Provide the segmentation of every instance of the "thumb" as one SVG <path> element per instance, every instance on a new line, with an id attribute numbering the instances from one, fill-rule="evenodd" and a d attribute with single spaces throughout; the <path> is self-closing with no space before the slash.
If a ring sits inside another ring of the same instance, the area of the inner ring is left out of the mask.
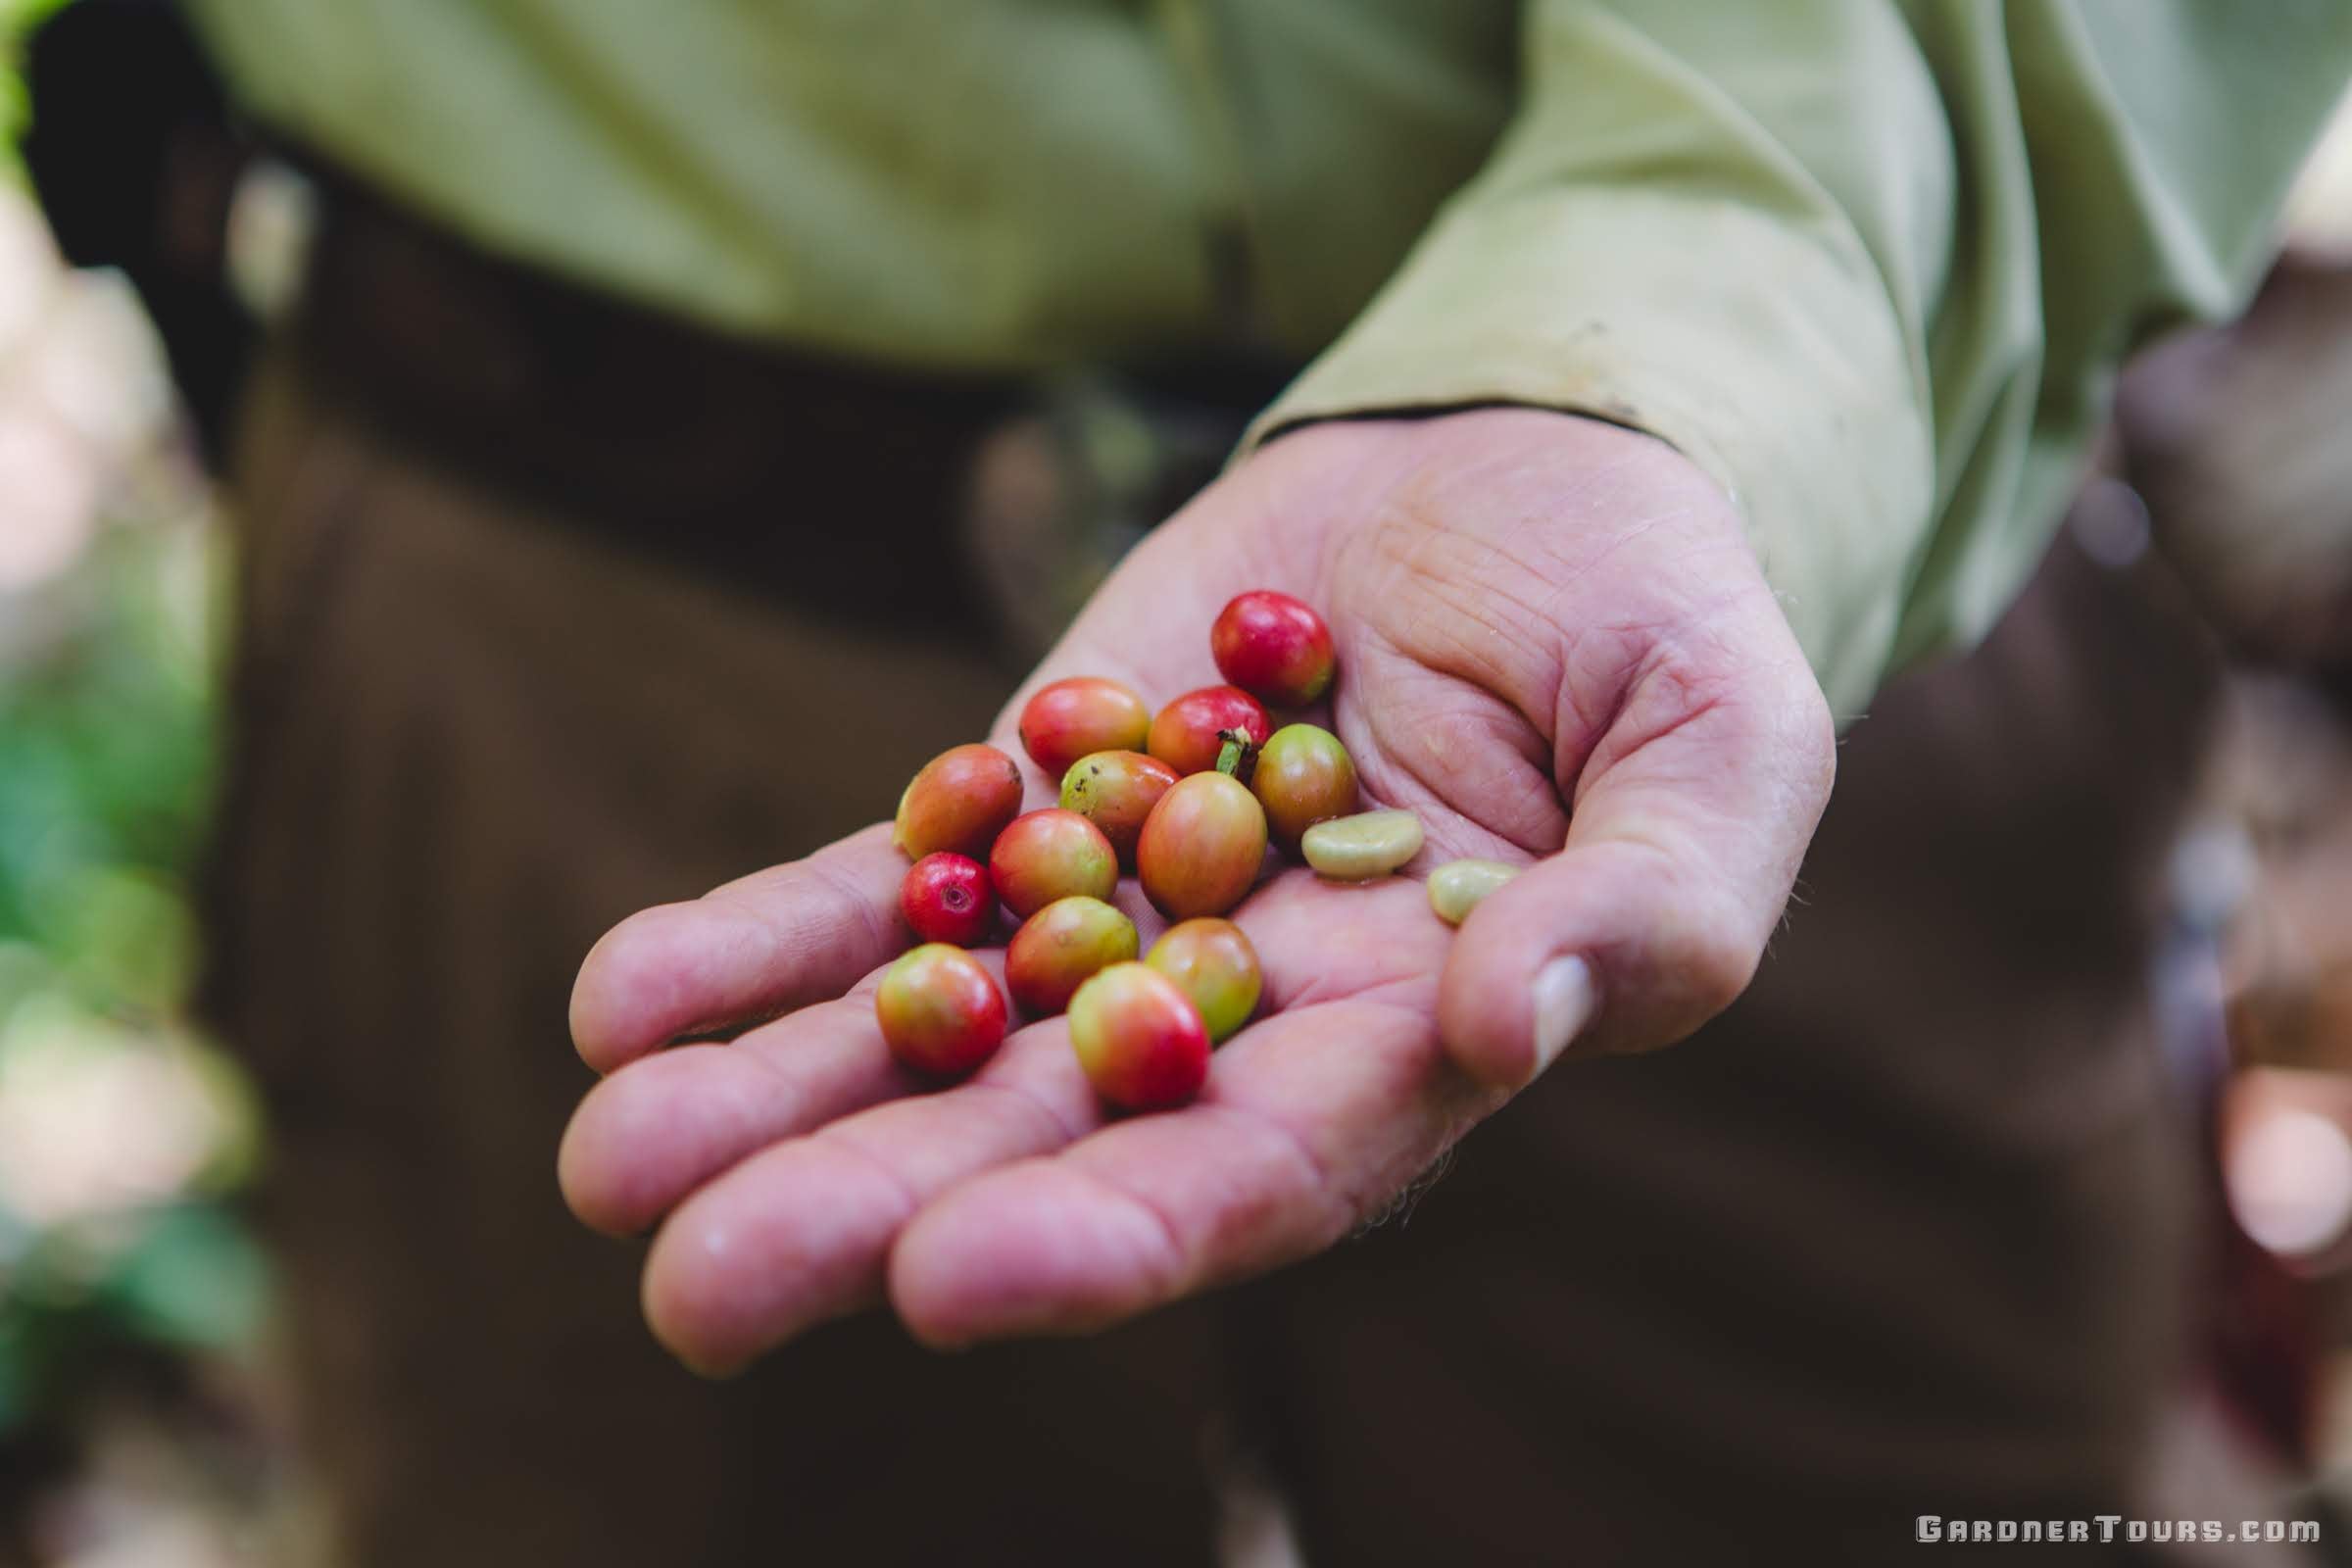
<path id="1" fill-rule="evenodd" d="M 1737 658 L 1738 637 L 1706 639 L 1718 653 L 1705 670 L 1662 654 L 1628 688 L 1615 719 L 1584 763 L 1564 848 L 1488 897 L 1465 921 L 1449 955 L 1440 988 L 1440 1022 L 1449 1054 L 1470 1076 L 1486 1085 L 1516 1090 L 1572 1048 L 1579 1055 L 1643 1051 L 1681 1039 L 1735 1001 L 1753 975 L 1829 794 L 1836 742 L 1826 704 L 1776 612 L 1760 633 L 1766 658 Z"/>

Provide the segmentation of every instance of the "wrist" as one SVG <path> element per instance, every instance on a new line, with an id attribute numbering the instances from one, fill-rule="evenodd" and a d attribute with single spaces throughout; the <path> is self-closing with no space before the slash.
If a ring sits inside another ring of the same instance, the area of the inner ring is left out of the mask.
<path id="1" fill-rule="evenodd" d="M 1250 455 L 1244 466 L 1292 501 L 1288 514 L 1327 515 L 1343 533 L 1398 512 L 1441 527 L 1453 518 L 1491 519 L 1498 505 L 1602 542 L 1624 532 L 1684 534 L 1692 542 L 1732 543 L 1753 563 L 1742 518 L 1731 495 L 1708 470 L 1665 440 L 1644 430 L 1577 413 L 1521 405 L 1492 405 L 1458 409 L 1394 412 L 1308 421 L 1283 427 Z"/>

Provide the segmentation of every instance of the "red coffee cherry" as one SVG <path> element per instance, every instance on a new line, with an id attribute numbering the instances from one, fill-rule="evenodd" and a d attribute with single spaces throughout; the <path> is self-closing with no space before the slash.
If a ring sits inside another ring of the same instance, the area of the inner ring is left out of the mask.
<path id="1" fill-rule="evenodd" d="M 1059 805 L 1091 820 L 1111 844 L 1123 866 L 1133 866 L 1135 846 L 1143 824 L 1162 794 L 1178 780 L 1176 771 L 1156 759 L 1132 751 L 1107 751 L 1091 754 L 1072 763 L 1061 781 Z"/>
<path id="2" fill-rule="evenodd" d="M 1272 837 L 1287 853 L 1298 854 L 1301 836 L 1314 822 L 1354 812 L 1357 806 L 1357 781 L 1354 766 L 1343 743 L 1328 731 L 1309 724 L 1290 724 L 1275 732 L 1259 753 L 1250 786 L 1264 810 Z"/>
<path id="3" fill-rule="evenodd" d="M 1252 888 L 1265 857 L 1266 813 L 1247 788 L 1225 773 L 1203 772 L 1181 779 L 1163 795 L 1145 823 L 1137 848 L 1137 871 L 1145 893 L 1158 909 L 1172 919 L 1223 914 L 1241 902 Z"/>
<path id="4" fill-rule="evenodd" d="M 938 851 L 950 851 L 977 858 L 986 855 L 997 836 L 1019 812 L 1024 788 L 1016 762 L 1003 752 L 982 743 L 952 747 L 928 762 L 906 788 L 898 808 L 894 845 L 913 859 Z"/>
<path id="5" fill-rule="evenodd" d="M 1061 1011 L 1081 983 L 1107 965 L 1136 958 L 1140 940 L 1133 922 L 1114 906 L 1091 897 L 1071 896 L 1050 903 L 1022 925 L 1007 949 L 1005 974 L 1012 1000 L 1028 1016 L 1043 1017 Z"/>
<path id="6" fill-rule="evenodd" d="M 1005 1036 L 1008 1008 L 989 971 L 963 950 L 941 942 L 915 947 L 896 960 L 886 972 L 876 995 L 876 1017 L 893 1057 L 910 1069 L 935 1078 L 967 1075 L 994 1054 Z"/>
<path id="7" fill-rule="evenodd" d="M 1016 917 L 1025 919 L 1056 899 L 1077 895 L 1106 900 L 1116 886 L 1119 868 L 1115 853 L 1105 836 L 1082 815 L 1064 808 L 1044 808 L 1014 819 L 998 837 L 989 857 L 990 876 L 1000 899 Z"/>
<path id="8" fill-rule="evenodd" d="M 1079 758 L 1101 751 L 1140 751 L 1145 744 L 1152 715 L 1138 694 L 1118 682 L 1100 677 L 1076 677 L 1056 681 L 1035 692 L 1023 709 L 1017 729 L 1026 751 L 1050 777 L 1060 777 Z"/>
<path id="9" fill-rule="evenodd" d="M 1227 732 L 1243 733 L 1250 750 L 1261 747 L 1274 729 L 1269 714 L 1257 700 L 1236 686 L 1222 685 L 1191 691 L 1170 702 L 1152 720 L 1148 742 L 1148 752 L 1181 775 L 1215 770 Z"/>
<path id="10" fill-rule="evenodd" d="M 1193 1100 L 1206 1079 L 1211 1047 L 1206 1028 L 1192 1002 L 1175 982 L 1144 963 L 1122 962 L 1105 968 L 1081 985 L 1069 1004 L 1069 1039 L 1083 1070 L 1099 1097 L 1115 1105 L 1136 1111 L 1172 1106 Z"/>
<path id="11" fill-rule="evenodd" d="M 1239 926 L 1223 918 L 1206 917 L 1184 920 L 1168 929 L 1154 945 L 1144 961 L 1176 982 L 1192 1000 L 1209 1033 L 1212 1045 L 1221 1044 L 1248 1023 L 1257 1006 L 1262 989 L 1262 972 L 1253 947 Z"/>
<path id="12" fill-rule="evenodd" d="M 1211 630 L 1211 652 L 1223 678 L 1273 708 L 1294 709 L 1306 706 L 1322 696 L 1333 680 L 1337 661 L 1329 627 L 1315 611 L 1291 595 L 1261 589 L 1235 597 L 1220 612 Z"/>
<path id="13" fill-rule="evenodd" d="M 933 852 L 914 862 L 901 884 L 901 906 L 907 923 L 921 940 L 969 947 L 986 939 L 995 923 L 996 900 L 986 867 L 971 858 L 951 852 Z"/>

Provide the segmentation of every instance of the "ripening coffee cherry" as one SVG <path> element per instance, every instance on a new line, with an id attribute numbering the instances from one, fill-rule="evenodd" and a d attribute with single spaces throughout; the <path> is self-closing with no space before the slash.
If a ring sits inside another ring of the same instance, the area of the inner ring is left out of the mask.
<path id="1" fill-rule="evenodd" d="M 1260 751 L 1250 786 L 1263 808 L 1272 837 L 1286 852 L 1298 854 L 1304 831 L 1317 821 L 1353 813 L 1357 805 L 1357 781 L 1352 761 L 1341 741 L 1329 731 L 1307 724 L 1290 724 L 1275 732 Z"/>
<path id="2" fill-rule="evenodd" d="M 1266 816 L 1250 790 L 1225 773 L 1205 772 L 1187 776 L 1168 789 L 1147 819 L 1138 842 L 1136 858 L 1139 882 L 1155 907 L 1172 919 L 1224 914 L 1250 894 L 1261 867 L 1266 844 Z"/>
<path id="3" fill-rule="evenodd" d="M 888 968 L 874 999 L 878 1023 L 893 1056 L 909 1069 L 935 1078 L 966 1075 L 994 1054 L 1005 1036 L 1007 1004 L 989 971 L 961 948 L 933 942 L 907 951 Z"/>
<path id="4" fill-rule="evenodd" d="M 1274 709 L 1301 708 L 1321 697 L 1331 684 L 1336 668 L 1333 638 L 1321 616 L 1304 603 L 1284 593 L 1262 590 L 1239 595 L 1225 606 L 1211 628 L 1211 650 L 1223 678 Z"/>
<path id="5" fill-rule="evenodd" d="M 1135 751 L 1107 751 L 1091 754 L 1072 763 L 1061 781 L 1059 805 L 1089 819 L 1111 844 L 1123 866 L 1133 866 L 1135 846 L 1143 824 L 1162 794 L 1177 781 L 1178 774 L 1163 761 Z"/>
<path id="6" fill-rule="evenodd" d="M 1095 898 L 1074 895 L 1052 902 L 1023 923 L 1007 947 L 1005 980 L 1013 1001 L 1028 1016 L 1043 1017 L 1061 1011 L 1080 984 L 1107 965 L 1136 958 L 1140 940 L 1134 924 L 1122 911 Z"/>
<path id="7" fill-rule="evenodd" d="M 1016 917 L 1025 919 L 1056 899 L 1077 895 L 1106 900 L 1116 886 L 1119 862 L 1107 839 L 1090 821 L 1072 810 L 1049 808 L 1016 818 L 999 834 L 989 857 L 989 873 L 999 898 Z"/>
<path id="8" fill-rule="evenodd" d="M 1069 1039 L 1082 1068 L 1099 1097 L 1115 1105 L 1137 1111 L 1171 1106 L 1193 1100 L 1206 1079 L 1211 1048 L 1207 1030 L 1197 1008 L 1174 980 L 1144 964 L 1130 961 L 1107 966 L 1081 985 L 1069 1004 Z"/>
<path id="9" fill-rule="evenodd" d="M 1273 726 L 1264 707 L 1255 698 L 1235 686 L 1222 685 L 1188 692 L 1170 702 L 1152 720 L 1148 741 L 1148 752 L 1182 775 L 1215 769 L 1227 732 L 1244 734 L 1252 753 L 1271 735 Z"/>
<path id="10" fill-rule="evenodd" d="M 1140 751 L 1146 743 L 1152 715 L 1139 695 L 1120 683 L 1102 677 L 1074 677 L 1054 682 L 1037 691 L 1023 708 L 1017 730 L 1028 754 L 1050 777 L 1060 777 L 1079 758 L 1100 751 Z"/>
<path id="11" fill-rule="evenodd" d="M 1024 788 L 1016 762 L 1003 752 L 982 743 L 952 747 L 928 762 L 906 788 L 898 808 L 893 844 L 912 859 L 941 850 L 979 858 L 986 856 L 996 837 L 1019 812 Z"/>
<path id="12" fill-rule="evenodd" d="M 935 852 L 915 861 L 902 881 L 901 907 L 907 924 L 921 940 L 968 947 L 986 939 L 993 926 L 997 904 L 986 867 L 970 858 L 950 852 Z"/>
<path id="13" fill-rule="evenodd" d="M 1169 928 L 1153 946 L 1145 962 L 1176 982 L 1193 1002 L 1208 1031 L 1212 1045 L 1221 1044 L 1250 1021 L 1262 992 L 1262 972 L 1252 944 L 1237 924 L 1219 917 L 1187 919 Z"/>

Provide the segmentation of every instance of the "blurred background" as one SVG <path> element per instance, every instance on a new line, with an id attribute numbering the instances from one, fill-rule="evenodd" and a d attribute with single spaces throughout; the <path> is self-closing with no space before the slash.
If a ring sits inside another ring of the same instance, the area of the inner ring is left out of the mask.
<path id="1" fill-rule="evenodd" d="M 304 1496 L 270 1365 L 270 1265 L 239 1220 L 237 1198 L 270 1150 L 250 1085 L 188 1017 L 195 938 L 188 890 L 212 785 L 225 559 L 214 498 L 137 296 L 120 276 L 64 267 L 20 169 L 0 151 L 0 1568 L 228 1568 L 306 1529 Z M 2180 843 L 2172 871 L 2182 937 L 2151 983 L 2193 1020 L 2218 997 L 2229 1039 L 2181 1044 L 2183 1088 L 2203 1098 L 2228 1233 L 2212 1250 L 2207 1413 L 2242 1459 L 2352 1489 L 2352 738 L 2341 694 L 2251 667 L 2235 675 L 2193 829 Z M 2291 212 L 2298 245 L 2320 267 L 2352 265 L 2352 123 L 2339 117 Z M 2075 529 L 2093 556 L 2143 550 L 2161 502 L 2113 477 L 2085 497 Z M 0 69 L 0 147 L 13 147 L 24 106 L 14 72 Z M 13 47 L 45 0 L 0 0 L 0 38 Z"/>
<path id="2" fill-rule="evenodd" d="M 265 1146 L 252 1096 L 238 1069 L 189 1024 L 185 1010 L 194 948 L 187 880 L 206 817 L 221 556 L 210 496 L 138 299 L 120 276 L 65 269 L 11 152 L 0 152 L 0 1563 L 209 1567 L 248 1561 L 251 1532 L 278 1487 L 260 1354 L 267 1320 L 268 1267 L 232 1207 Z M 16 72 L 0 72 L 0 116 L 12 150 L 24 103 Z M 13 41 L 42 6 L 5 0 L 0 28 Z"/>

